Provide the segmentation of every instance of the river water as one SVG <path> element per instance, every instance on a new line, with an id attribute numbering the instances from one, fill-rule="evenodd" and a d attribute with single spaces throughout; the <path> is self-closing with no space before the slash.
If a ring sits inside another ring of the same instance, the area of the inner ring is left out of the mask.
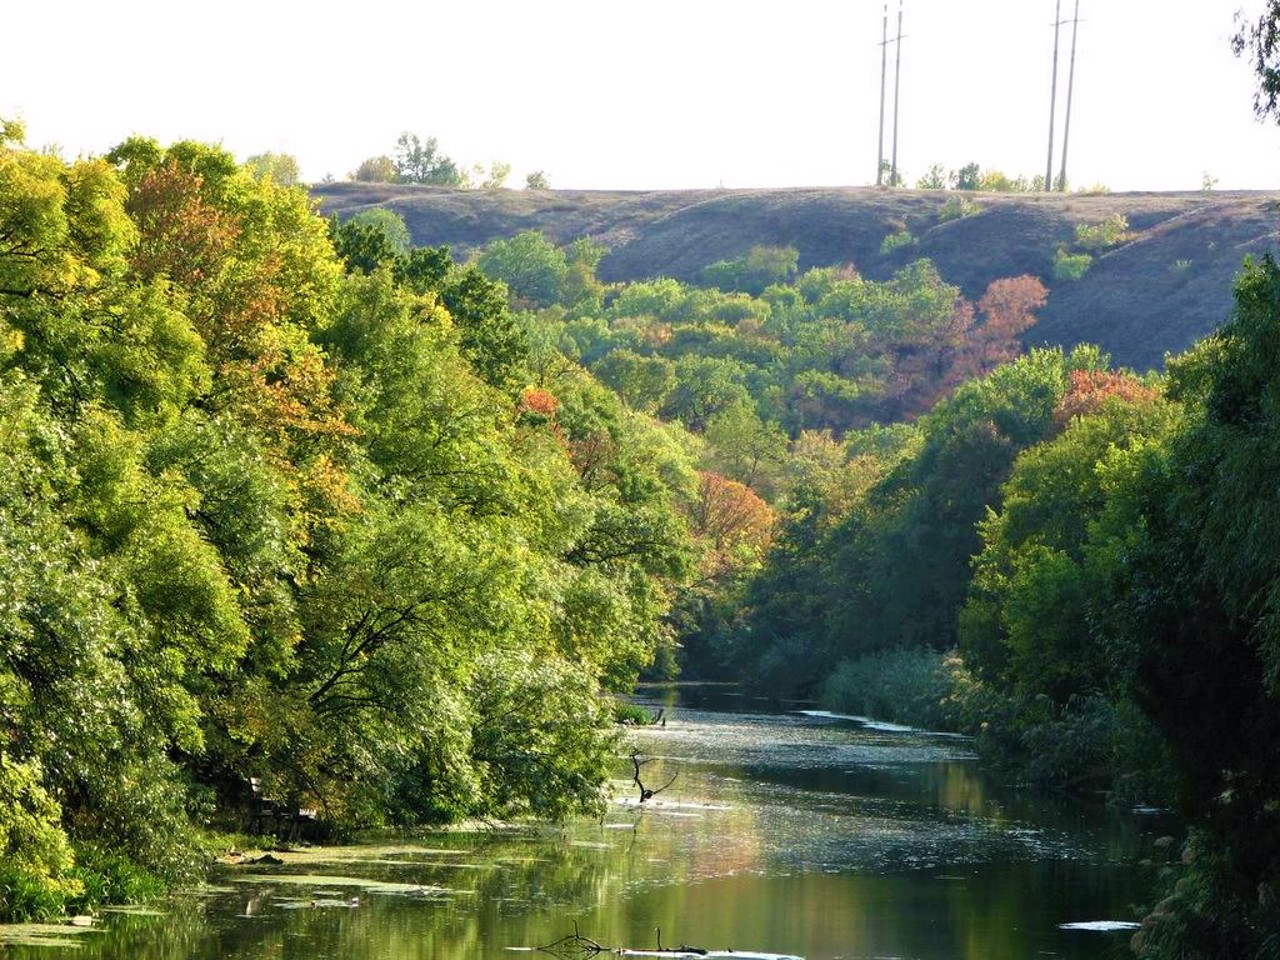
<path id="1" fill-rule="evenodd" d="M 810 960 L 1020 960 L 1124 957 L 1129 933 L 1063 928 L 1067 924 L 1133 920 L 1149 878 L 1137 861 L 1149 855 L 1160 825 L 1150 817 L 1092 812 L 1001 789 L 980 775 L 967 740 L 774 707 L 739 696 L 684 688 L 661 692 L 650 703 L 666 707 L 666 725 L 632 732 L 646 787 L 670 786 L 640 805 L 630 759 L 620 758 L 615 799 L 604 819 L 557 829 L 490 830 L 287 855 L 285 865 L 229 868 L 207 889 L 186 892 L 153 910 L 105 912 L 91 932 L 29 930 L 0 937 L 0 956 L 7 958 L 241 958 L 391 960 L 508 960 L 575 931 L 607 947 L 645 949 L 690 944 L 705 949 L 804 957 Z"/>

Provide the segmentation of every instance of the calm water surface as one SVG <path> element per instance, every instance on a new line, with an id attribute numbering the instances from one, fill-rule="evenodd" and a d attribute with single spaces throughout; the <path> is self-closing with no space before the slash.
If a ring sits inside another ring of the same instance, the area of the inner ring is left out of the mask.
<path id="1" fill-rule="evenodd" d="M 1059 929 L 1067 922 L 1134 919 L 1133 905 L 1144 901 L 1144 873 L 1135 865 L 1161 830 L 1148 818 L 1091 813 L 1000 790 L 979 775 L 968 743 L 960 738 L 870 727 L 857 721 L 784 712 L 749 699 L 686 689 L 656 695 L 667 711 L 666 727 L 636 730 L 632 740 L 642 755 L 658 758 L 642 769 L 646 786 L 673 785 L 641 807 L 628 760 L 620 759 L 616 799 L 603 821 L 550 829 L 442 835 L 421 841 L 323 851 L 304 863 L 240 868 L 215 877 L 216 887 L 179 896 L 159 913 L 105 913 L 100 930 L 76 936 L 70 945 L 0 945 L 4 958 L 305 958 L 514 960 L 514 949 L 545 945 L 574 929 L 610 947 L 653 948 L 659 927 L 665 944 L 795 955 L 813 960 L 896 958 L 923 960 L 1021 960 L 1125 957 L 1128 934 Z"/>

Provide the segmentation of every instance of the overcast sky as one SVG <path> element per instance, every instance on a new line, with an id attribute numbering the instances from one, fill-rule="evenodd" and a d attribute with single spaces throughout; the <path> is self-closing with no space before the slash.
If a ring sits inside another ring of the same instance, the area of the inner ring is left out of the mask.
<path id="1" fill-rule="evenodd" d="M 493 0 L 483 3 L 376 0 L 332 6 L 288 0 L 221 0 L 217 4 L 161 0 L 2 0 L 4 51 L 0 59 L 0 115 L 25 119 L 30 146 L 57 145 L 68 155 L 102 153 L 131 133 L 219 142 L 240 157 L 268 150 L 295 154 L 306 179 L 343 178 L 366 157 L 391 152 L 401 131 L 436 136 L 444 152 L 467 165 L 498 159 L 513 164 L 512 185 L 539 168 L 560 188 L 676 188 L 853 185 L 875 182 L 883 0 L 792 0 L 786 3 L 732 0 Z M 1114 190 L 1199 189 L 1207 172 L 1221 188 L 1280 188 L 1280 128 L 1254 120 L 1250 66 L 1232 56 L 1228 44 L 1236 8 L 1256 13 L 1261 0 L 1081 0 L 1068 174 L 1074 186 L 1102 183 Z M 1046 166 L 1055 0 L 904 0 L 898 164 L 911 183 L 934 161 L 955 168 L 969 162 L 1031 177 Z M 1067 24 L 1061 36 L 1057 147 L 1061 145 L 1071 33 Z M 886 153 L 890 150 L 894 49 L 890 51 Z M 1069 20 L 1075 0 L 1062 0 L 1062 17 Z M 896 28 L 897 0 L 891 0 L 891 35 Z"/>

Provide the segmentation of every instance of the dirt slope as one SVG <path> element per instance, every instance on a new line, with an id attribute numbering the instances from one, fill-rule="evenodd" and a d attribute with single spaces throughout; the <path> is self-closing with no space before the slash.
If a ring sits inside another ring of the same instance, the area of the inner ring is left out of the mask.
<path id="1" fill-rule="evenodd" d="M 1280 206 L 1270 193 L 1209 193 L 1077 195 L 967 195 L 980 207 L 976 214 L 946 221 L 939 215 L 954 193 L 846 188 L 731 191 L 463 191 L 439 188 L 341 183 L 314 187 L 323 211 L 345 217 L 368 207 L 385 206 L 403 215 L 416 244 L 447 244 L 462 258 L 494 239 L 537 228 L 558 244 L 589 235 L 611 247 L 599 270 L 604 280 L 629 280 L 664 275 L 694 282 L 706 264 L 738 255 L 757 244 L 794 246 L 800 253 L 800 267 L 852 263 L 866 276 L 882 279 L 917 256 L 933 258 L 943 276 L 976 299 L 992 279 L 1031 272 L 1051 287 L 1050 301 L 1027 339 L 1032 344 L 1098 343 L 1121 363 L 1141 369 L 1160 365 L 1166 352 L 1180 352 L 1224 320 L 1230 309 L 1232 280 L 1244 256 L 1275 249 L 1280 232 Z M 1082 280 L 1057 282 L 1052 278 L 1055 249 L 1073 243 L 1076 224 L 1100 222 L 1118 211 L 1129 220 L 1129 240 L 1098 257 Z M 879 253 L 884 236 L 906 228 L 918 242 L 886 256 Z"/>

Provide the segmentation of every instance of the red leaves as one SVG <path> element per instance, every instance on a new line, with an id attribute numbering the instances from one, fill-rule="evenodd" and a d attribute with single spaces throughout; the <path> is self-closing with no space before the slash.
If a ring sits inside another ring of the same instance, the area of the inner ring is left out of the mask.
<path id="1" fill-rule="evenodd" d="M 170 159 L 147 173 L 132 195 L 127 206 L 140 231 L 140 239 L 133 259 L 134 267 L 145 280 L 164 274 L 179 285 L 195 284 L 213 275 L 222 256 L 240 233 L 237 217 L 208 203 L 202 196 L 203 179 L 199 174 L 183 169 L 175 159 Z"/>
<path id="2" fill-rule="evenodd" d="M 559 399 L 549 391 L 541 388 L 530 388 L 525 390 L 521 397 L 520 406 L 520 412 L 532 414 L 550 419 L 554 417 L 559 407 Z"/>
<path id="3" fill-rule="evenodd" d="M 1158 397 L 1158 391 L 1145 385 L 1128 373 L 1088 370 L 1071 371 L 1069 387 L 1055 410 L 1054 419 L 1058 424 L 1065 425 L 1075 417 L 1099 412 L 1112 397 L 1126 404 L 1150 403 Z"/>

